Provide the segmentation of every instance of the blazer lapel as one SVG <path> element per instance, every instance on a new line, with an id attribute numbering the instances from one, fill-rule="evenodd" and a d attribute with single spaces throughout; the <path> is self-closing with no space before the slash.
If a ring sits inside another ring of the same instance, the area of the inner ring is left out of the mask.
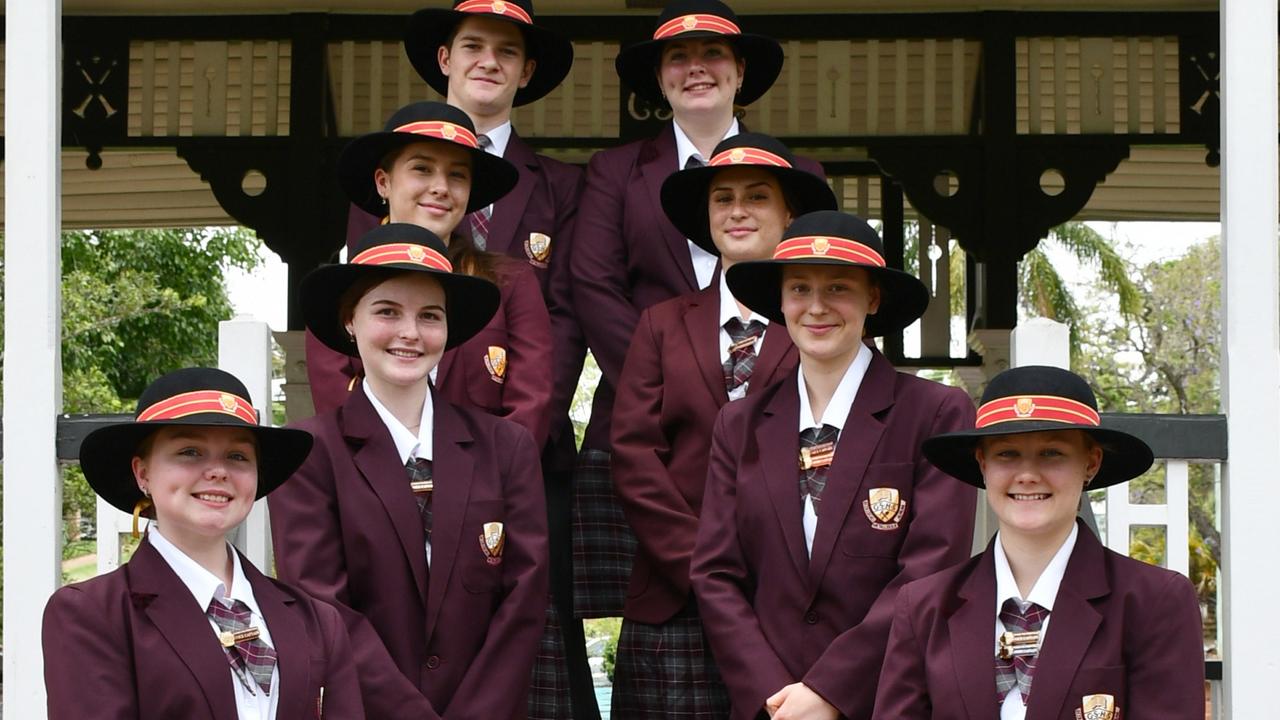
<path id="1" fill-rule="evenodd" d="M 799 401 L 793 374 L 777 386 L 775 394 L 762 408 L 763 417 L 756 430 L 756 445 L 759 455 L 759 472 L 763 473 L 777 518 L 799 578 L 805 578 L 808 563 L 803 531 L 802 510 L 799 494 L 799 481 L 797 460 L 799 447 L 798 428 Z"/>
<path id="2" fill-rule="evenodd" d="M 784 365 L 795 366 L 794 360 L 798 352 L 795 348 L 783 323 L 770 323 L 764 335 L 748 389 L 748 394 L 771 385 L 775 381 L 775 376 Z"/>
<path id="3" fill-rule="evenodd" d="M 305 717 L 309 704 L 315 698 L 309 697 L 310 679 L 310 653 L 305 650 L 311 645 L 304 625 L 294 608 L 296 599 L 283 592 L 266 578 L 242 554 L 241 566 L 268 627 L 277 657 L 280 684 L 277 715 L 281 717 Z"/>
<path id="4" fill-rule="evenodd" d="M 693 350 L 694 357 L 703 379 L 719 407 L 729 402 L 724 379 L 723 367 L 720 362 L 719 333 L 719 295 L 718 284 L 713 284 L 693 295 L 688 304 L 684 319 L 685 327 L 689 343 Z"/>
<path id="5" fill-rule="evenodd" d="M 467 539 L 460 537 L 470 493 L 473 460 L 470 455 L 470 446 L 473 439 L 456 407 L 434 395 L 433 474 L 434 483 L 433 500 L 432 558 L 431 567 L 432 580 L 428 594 L 426 626 L 428 644 L 430 642 L 457 556 Z"/>
<path id="6" fill-rule="evenodd" d="M 973 572 L 960 588 L 958 595 L 963 603 L 948 621 L 950 640 L 951 663 L 955 670 L 957 683 L 968 717 L 978 720 L 999 717 L 999 708 L 996 702 L 995 669 L 995 593 L 996 583 L 993 556 L 990 544 L 987 550 L 978 560 Z"/>
<path id="7" fill-rule="evenodd" d="M 534 154 L 513 129 L 503 157 L 517 168 L 519 175 L 517 185 L 510 192 L 495 203 L 486 249 L 494 253 L 508 254 L 510 246 L 519 240 L 515 235 L 534 187 L 538 184 L 538 167 Z"/>
<path id="8" fill-rule="evenodd" d="M 828 480 L 822 494 L 821 507 L 814 538 L 810 568 L 810 584 L 811 600 L 817 593 L 835 544 L 844 526 L 849 509 L 861 492 L 869 462 L 884 432 L 884 424 L 876 415 L 892 406 L 894 401 L 895 369 L 881 354 L 873 350 L 872 360 L 863 378 L 837 444 L 834 460 L 828 473 Z"/>
<path id="9" fill-rule="evenodd" d="M 1102 545 L 1089 529 L 1078 522 L 1078 537 L 1053 605 L 1050 621 L 1036 666 L 1027 707 L 1027 720 L 1055 720 L 1061 716 L 1068 689 L 1103 618 L 1088 601 L 1110 594 L 1110 586 L 1106 576 Z"/>
<path id="10" fill-rule="evenodd" d="M 677 170 L 678 158 L 673 124 L 669 123 L 656 138 L 649 141 L 641 152 L 639 162 L 649 196 L 650 206 L 657 217 L 667 246 L 683 276 L 689 289 L 698 289 L 687 240 L 668 221 L 662 211 L 661 188 L 665 180 Z"/>
<path id="11" fill-rule="evenodd" d="M 378 497 L 387 513 L 415 579 L 421 601 L 426 603 L 427 575 L 425 552 L 425 538 L 420 515 L 409 486 L 409 479 L 391 435 L 363 391 L 353 391 L 344 405 L 339 421 L 350 445 L 357 468 Z M 366 522 L 378 522 L 377 518 L 366 518 Z"/>
<path id="12" fill-rule="evenodd" d="M 148 618 L 187 667 L 206 698 L 212 717 L 235 717 L 237 713 L 230 667 L 226 656 L 215 637 L 206 616 L 207 608 L 201 608 L 188 589 L 149 542 L 144 539 L 126 566 L 134 607 L 143 607 Z"/>

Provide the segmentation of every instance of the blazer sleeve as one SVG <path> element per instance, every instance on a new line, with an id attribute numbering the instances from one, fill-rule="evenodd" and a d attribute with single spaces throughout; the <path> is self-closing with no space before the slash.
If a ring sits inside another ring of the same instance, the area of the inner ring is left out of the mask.
<path id="1" fill-rule="evenodd" d="M 912 618 L 912 584 L 907 584 L 898 593 L 879 681 L 872 720 L 928 720 L 932 715 L 932 705 L 927 686 L 924 652 L 917 638 Z"/>
<path id="2" fill-rule="evenodd" d="M 898 558 L 898 574 L 883 589 L 861 622 L 837 636 L 805 675 L 803 682 L 847 716 L 857 716 L 873 706 L 877 683 L 898 591 L 903 584 L 964 561 L 970 556 L 977 495 L 973 488 L 947 475 L 919 455 L 915 461 L 914 497 L 915 507 Z M 967 395 L 959 389 L 948 388 L 926 436 L 973 428 L 976 410 Z"/>
<path id="3" fill-rule="evenodd" d="M 613 151 L 602 151 L 593 156 L 589 164 L 574 231 L 573 250 L 570 262 L 575 310 L 588 344 L 606 380 L 613 386 L 617 386 L 629 341 L 640 314 L 632 302 L 628 272 L 628 252 L 623 234 L 623 203 L 628 191 L 626 184 L 629 172 L 613 159 Z"/>
<path id="4" fill-rule="evenodd" d="M 740 433 L 730 433 L 726 420 L 728 405 L 719 413 L 714 430 L 707 482 L 691 569 L 691 580 L 701 616 L 723 679 L 730 690 L 734 718 L 751 717 L 764 708 L 765 699 L 794 680 L 764 635 L 751 602 L 754 592 L 746 559 L 739 543 L 736 517 L 738 460 L 742 455 Z"/>
<path id="5" fill-rule="evenodd" d="M 362 614 L 351 607 L 347 568 L 342 538 L 333 468 L 325 435 L 307 426 L 316 435 L 316 441 L 307 459 L 292 477 L 268 496 L 277 573 L 280 579 L 333 606 L 340 614 L 348 632 L 367 712 L 372 717 L 412 716 L 436 720 L 439 716 L 424 695 L 398 669 L 377 632 Z"/>
<path id="6" fill-rule="evenodd" d="M 497 447 L 491 450 L 504 455 L 504 500 L 506 511 L 503 582 L 505 594 L 491 618 L 483 644 L 472 660 L 456 691 L 452 702 L 443 717 L 447 720 L 486 720 L 523 716 L 528 690 L 528 680 L 543 632 L 548 596 L 548 558 L 545 498 L 536 448 L 525 429 L 515 426 L 511 435 L 495 434 Z M 495 682 L 494 678 L 514 678 L 518 681 Z M 410 717 L 402 711 L 394 717 Z"/>
<path id="7" fill-rule="evenodd" d="M 43 620 L 42 639 L 48 718 L 52 720 L 135 720 L 140 714 L 136 692 L 137 684 L 132 672 L 131 645 L 124 622 L 94 600 L 90 594 L 75 586 L 66 586 L 55 592 L 46 606 Z"/>
<path id="8" fill-rule="evenodd" d="M 670 457 L 671 445 L 661 424 L 664 390 L 662 347 L 653 327 L 651 311 L 646 310 L 642 314 L 626 358 L 615 402 L 612 423 L 612 468 L 614 484 L 628 521 L 645 553 L 653 560 L 662 579 L 680 595 L 689 593 L 689 567 L 698 528 L 698 518 L 669 472 L 664 459 Z"/>
<path id="9" fill-rule="evenodd" d="M 326 656 L 326 673 L 323 684 L 325 691 L 322 705 L 317 713 L 318 718 L 326 717 L 344 720 L 363 720 L 365 715 L 353 650 L 348 632 L 340 614 L 332 605 L 313 599 L 325 644 Z"/>
<path id="10" fill-rule="evenodd" d="M 1199 601 L 1194 588 L 1187 578 L 1177 573 L 1169 573 L 1169 578 L 1157 595 L 1155 608 L 1133 610 L 1145 620 L 1140 635 L 1126 636 L 1124 640 L 1128 695 L 1128 707 L 1122 709 L 1126 720 L 1200 720 L 1204 717 L 1204 651 Z"/>
<path id="11" fill-rule="evenodd" d="M 554 182 L 557 202 L 556 224 L 560 247 L 554 248 L 549 261 L 547 303 L 554 345 L 553 360 L 552 395 L 549 410 L 552 434 L 562 428 L 572 428 L 571 424 L 556 421 L 569 413 L 586 356 L 586 341 L 573 307 L 572 283 L 570 279 L 570 265 L 579 201 L 583 185 L 583 174 L 579 168 L 570 166 L 557 174 L 559 179 Z"/>
<path id="12" fill-rule="evenodd" d="M 507 358 L 508 364 L 502 390 L 503 416 L 529 430 L 539 448 L 545 443 L 550 423 L 550 406 L 552 394 L 552 366 L 553 351 L 550 318 L 535 274 L 523 265 L 506 280 L 512 285 L 503 308 L 508 336 Z"/>

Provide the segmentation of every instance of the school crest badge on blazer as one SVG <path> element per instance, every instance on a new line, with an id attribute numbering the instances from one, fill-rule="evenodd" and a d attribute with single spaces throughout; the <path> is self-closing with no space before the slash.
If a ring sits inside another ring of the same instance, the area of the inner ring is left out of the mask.
<path id="1" fill-rule="evenodd" d="M 485 556 L 486 562 L 491 565 L 499 565 L 502 561 L 502 554 L 505 543 L 505 536 L 503 522 L 488 522 L 483 525 L 483 530 L 479 538 L 481 549 Z"/>
<path id="2" fill-rule="evenodd" d="M 531 263 L 535 266 L 546 269 L 551 251 L 551 239 L 549 235 L 538 232 L 531 232 L 524 245 L 526 253 Z"/>
<path id="3" fill-rule="evenodd" d="M 507 354 L 505 348 L 498 346 L 488 346 L 483 362 L 493 381 L 500 384 L 505 383 L 505 374 L 507 367 Z"/>
<path id="4" fill-rule="evenodd" d="M 1120 720 L 1121 716 L 1120 708 L 1116 706 L 1113 695 L 1101 693 L 1083 696 L 1081 706 L 1075 710 L 1075 717 L 1079 720 Z"/>
<path id="5" fill-rule="evenodd" d="M 888 531 L 898 529 L 900 522 L 904 516 L 907 508 L 907 501 L 901 498 L 897 488 L 873 488 L 869 490 L 868 497 L 863 503 L 863 509 L 873 529 Z"/>

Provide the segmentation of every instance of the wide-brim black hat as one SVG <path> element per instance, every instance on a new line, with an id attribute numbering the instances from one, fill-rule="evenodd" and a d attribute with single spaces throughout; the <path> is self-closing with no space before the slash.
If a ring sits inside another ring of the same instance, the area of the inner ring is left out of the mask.
<path id="1" fill-rule="evenodd" d="M 660 15 L 652 38 L 621 49 L 615 60 L 615 69 L 620 78 L 639 95 L 655 103 L 665 103 L 656 74 L 661 58 L 663 46 L 671 40 L 710 37 L 721 37 L 732 43 L 745 63 L 742 86 L 735 99 L 737 105 L 749 105 L 770 89 L 780 73 L 784 59 L 782 47 L 776 40 L 765 36 L 741 32 L 737 17 L 733 10 L 719 0 L 674 0 L 667 4 Z"/>
<path id="2" fill-rule="evenodd" d="M 838 207 L 836 198 L 826 181 L 810 172 L 796 168 L 794 158 L 785 145 L 773 137 L 758 133 L 741 133 L 724 140 L 718 145 L 706 165 L 682 170 L 667 177 L 661 189 L 662 207 L 674 226 L 690 240 L 710 253 L 719 255 L 709 227 L 709 188 L 715 176 L 723 170 L 734 167 L 759 168 L 775 176 L 782 188 L 794 216 L 822 210 L 834 210 Z"/>
<path id="3" fill-rule="evenodd" d="M 1101 466 L 1087 486 L 1091 490 L 1127 481 L 1144 473 L 1153 464 L 1153 452 L 1143 440 L 1124 432 L 1102 426 L 1094 393 L 1085 380 L 1068 370 L 1047 366 L 1024 366 L 1003 371 L 992 379 L 983 394 L 977 416 L 976 429 L 933 436 L 923 443 L 922 452 L 930 462 L 953 477 L 980 488 L 985 486 L 974 450 L 983 437 L 1067 430 L 1079 430 L 1092 436 L 1103 448 Z"/>
<path id="4" fill-rule="evenodd" d="M 445 103 L 422 101 L 400 108 L 388 119 L 383 130 L 358 137 L 346 146 L 340 156 L 338 166 L 339 182 L 351 202 L 367 212 L 379 217 L 387 216 L 386 207 L 377 191 L 374 175 L 388 154 L 405 146 L 419 142 L 448 142 L 467 150 L 472 162 L 471 187 L 466 212 L 470 213 L 490 205 L 514 188 L 518 180 L 518 170 L 503 158 L 491 154 L 481 148 L 474 125 L 466 112 Z"/>
<path id="5" fill-rule="evenodd" d="M 781 281 L 783 268 L 788 265 L 826 265 L 864 268 L 879 286 L 880 300 L 878 310 L 865 318 L 864 329 L 868 336 L 879 336 L 903 329 L 922 316 L 929 303 L 929 293 L 923 283 L 913 275 L 887 266 L 880 236 L 866 222 L 852 215 L 836 211 L 819 211 L 797 217 L 784 233 L 772 259 L 733 264 L 726 273 L 726 281 L 734 297 L 756 312 L 775 322 L 785 322 L 781 309 Z"/>
<path id="6" fill-rule="evenodd" d="M 378 226 L 366 233 L 350 248 L 347 263 L 323 266 L 312 271 L 302 280 L 300 292 L 306 326 L 322 343 L 334 350 L 352 356 L 358 356 L 357 345 L 347 332 L 340 311 L 342 296 L 357 280 L 370 274 L 381 274 L 390 277 L 405 271 L 427 273 L 442 285 L 446 296 L 447 348 L 452 348 L 471 338 L 487 324 L 498 308 L 500 294 L 496 285 L 485 279 L 453 272 L 445 244 L 432 232 L 417 225 L 404 223 L 389 223 Z"/>
<path id="7" fill-rule="evenodd" d="M 526 87 L 516 89 L 513 106 L 523 106 L 544 97 L 561 83 L 572 67 L 574 56 L 572 41 L 559 33 L 536 24 L 531 0 L 455 0 L 452 9 L 434 8 L 419 10 L 411 17 L 404 41 L 405 51 L 412 65 L 427 84 L 442 95 L 448 96 L 448 78 L 441 73 L 438 61 L 438 49 L 447 43 L 450 34 L 465 18 L 479 15 L 513 23 L 525 37 L 526 57 L 537 62 L 533 74 Z"/>
<path id="8" fill-rule="evenodd" d="M 227 372 L 211 368 L 187 368 L 168 373 L 150 384 L 139 398 L 134 421 L 100 428 L 88 434 L 82 442 L 79 455 L 81 468 L 89 484 L 98 495 L 118 509 L 132 514 L 138 501 L 144 498 L 132 470 L 132 462 L 142 441 L 160 428 L 168 426 L 247 428 L 256 438 L 258 475 L 256 498 L 264 497 L 289 478 L 305 460 L 314 441 L 310 433 L 300 430 L 259 425 L 258 417 L 244 384 Z"/>

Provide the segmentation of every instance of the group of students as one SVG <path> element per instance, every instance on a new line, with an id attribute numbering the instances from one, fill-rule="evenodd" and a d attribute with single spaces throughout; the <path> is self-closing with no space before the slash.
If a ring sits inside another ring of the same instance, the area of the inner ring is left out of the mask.
<path id="1" fill-rule="evenodd" d="M 533 153 L 510 126 L 511 107 L 539 99 L 563 80 L 573 59 L 570 41 L 536 24 L 527 0 L 458 0 L 451 9 L 420 10 L 410 21 L 405 50 L 417 71 L 449 101 L 412 103 L 343 151 L 339 180 L 354 205 L 346 262 L 315 269 L 300 286 L 317 416 L 282 429 L 260 426 L 243 384 L 217 369 L 182 369 L 156 380 L 140 398 L 135 421 L 94 431 L 80 449 L 86 480 L 111 505 L 151 521 L 135 554 L 120 570 L 58 590 L 47 606 L 43 642 L 50 718 L 588 718 L 595 714 L 582 675 L 581 615 L 622 614 L 612 700 L 612 718 L 852 718 L 1186 720 L 1204 717 L 1201 614 L 1187 578 L 1113 554 L 1074 519 L 1082 491 L 1136 478 L 1153 462 L 1142 440 L 1101 426 L 1092 390 L 1070 371 L 1041 367 L 1010 369 L 990 381 L 977 412 L 965 392 L 896 371 L 870 340 L 903 329 L 923 314 L 929 294 L 916 277 L 888 266 L 880 237 L 865 221 L 842 212 L 820 169 L 770 137 L 741 129 L 733 111 L 767 92 L 783 64 L 778 42 L 742 32 L 731 9 L 716 0 L 671 0 L 650 39 L 620 52 L 617 72 L 636 93 L 672 109 L 672 122 L 656 137 L 597 153 L 586 172 Z M 228 544 L 225 536 L 267 495 L 279 581 L 266 576 Z M 587 346 L 603 371 L 580 452 L 566 415 Z M 1000 528 L 984 553 L 970 559 L 977 486 L 985 489 Z"/>

